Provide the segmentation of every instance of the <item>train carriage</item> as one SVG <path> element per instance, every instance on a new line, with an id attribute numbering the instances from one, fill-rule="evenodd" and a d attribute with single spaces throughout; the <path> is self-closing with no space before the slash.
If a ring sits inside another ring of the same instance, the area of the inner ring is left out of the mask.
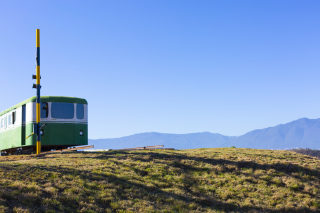
<path id="1" fill-rule="evenodd" d="M 41 104 L 40 108 L 41 112 L 41 132 L 41 147 L 42 151 L 48 151 L 52 149 L 63 149 L 74 146 L 84 145 L 88 145 L 88 104 L 86 100 L 81 98 L 57 96 L 41 96 Z M 32 97 L 0 113 L 0 147 L 1 153 L 8 153 L 21 152 L 21 150 L 28 150 L 35 151 L 36 147 L 37 139 L 35 134 L 33 135 L 36 122 L 36 97 Z"/>

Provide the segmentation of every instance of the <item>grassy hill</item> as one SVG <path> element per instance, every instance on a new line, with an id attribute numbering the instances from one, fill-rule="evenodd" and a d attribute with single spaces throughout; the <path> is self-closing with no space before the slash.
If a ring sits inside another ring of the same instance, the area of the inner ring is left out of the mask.
<path id="1" fill-rule="evenodd" d="M 14 156 L 0 157 L 0 212 L 102 212 L 268 212 L 320 212 L 320 161 L 316 158 L 288 151 L 280 151 L 230 148 L 217 148 L 215 149 L 200 149 L 176 151 L 138 151 L 124 152 L 78 153 L 48 154 L 41 157 L 29 156 Z"/>

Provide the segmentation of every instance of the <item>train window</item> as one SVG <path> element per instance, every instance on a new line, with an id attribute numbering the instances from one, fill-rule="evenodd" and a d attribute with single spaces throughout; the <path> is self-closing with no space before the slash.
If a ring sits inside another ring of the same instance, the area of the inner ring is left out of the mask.
<path id="1" fill-rule="evenodd" d="M 66 119 L 70 119 L 74 118 L 74 105 L 73 103 L 69 103 L 57 102 L 51 104 L 51 117 L 54 118 Z"/>
<path id="2" fill-rule="evenodd" d="M 41 105 L 41 118 L 47 118 L 48 116 L 48 103 L 44 102 L 42 102 Z"/>
<path id="3" fill-rule="evenodd" d="M 12 115 L 10 113 L 8 116 L 8 126 L 11 125 L 12 121 Z"/>
<path id="4" fill-rule="evenodd" d="M 5 116 L 4 119 L 4 128 L 8 127 L 7 126 L 7 116 Z"/>
<path id="5" fill-rule="evenodd" d="M 1 122 L 1 128 L 5 127 L 4 126 L 4 119 L 2 117 Z"/>
<path id="6" fill-rule="evenodd" d="M 76 109 L 76 113 L 77 119 L 84 119 L 84 105 L 82 104 L 77 104 Z"/>
<path id="7" fill-rule="evenodd" d="M 16 111 L 12 112 L 12 124 L 15 124 L 16 120 L 16 112 L 14 112 Z"/>

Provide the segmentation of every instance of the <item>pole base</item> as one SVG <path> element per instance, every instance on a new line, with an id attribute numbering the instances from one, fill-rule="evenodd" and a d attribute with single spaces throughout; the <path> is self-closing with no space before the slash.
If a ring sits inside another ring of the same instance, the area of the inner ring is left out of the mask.
<path id="1" fill-rule="evenodd" d="M 38 154 L 42 153 L 41 152 L 41 141 L 37 141 L 36 152 Z"/>

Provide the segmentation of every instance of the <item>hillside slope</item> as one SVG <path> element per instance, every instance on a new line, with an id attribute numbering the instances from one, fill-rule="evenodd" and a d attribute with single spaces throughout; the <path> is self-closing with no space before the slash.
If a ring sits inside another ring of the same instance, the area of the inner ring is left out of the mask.
<path id="1" fill-rule="evenodd" d="M 219 148 L 217 149 L 203 149 L 172 151 L 159 150 L 155 151 L 80 153 L 49 154 L 42 157 L 22 156 L 9 156 L 0 158 L 0 212 L 125 212 L 199 212 L 320 212 L 320 161 L 315 158 L 288 151 L 279 151 L 229 148 Z"/>
<path id="2" fill-rule="evenodd" d="M 272 127 L 252 131 L 238 137 L 233 136 L 231 137 L 213 133 L 205 132 L 201 133 L 181 134 L 169 134 L 152 132 L 150 133 L 142 133 L 119 138 L 107 139 L 89 140 L 89 144 L 95 145 L 95 148 L 102 149 L 117 149 L 134 147 L 156 145 L 165 145 L 165 147 L 172 147 L 178 149 L 210 148 L 227 147 L 235 146 L 241 148 L 273 149 L 289 149 L 298 147 L 301 148 L 305 148 L 320 149 L 320 119 L 311 119 L 303 118 L 286 124 L 282 124 Z"/>

